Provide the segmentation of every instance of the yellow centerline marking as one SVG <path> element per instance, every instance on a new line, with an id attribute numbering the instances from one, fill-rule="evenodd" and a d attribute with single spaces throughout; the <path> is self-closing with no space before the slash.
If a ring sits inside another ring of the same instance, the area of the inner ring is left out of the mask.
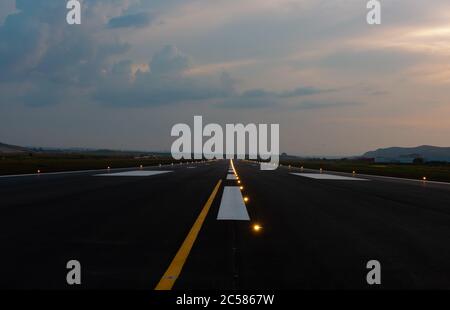
<path id="1" fill-rule="evenodd" d="M 233 160 L 231 158 L 230 162 L 234 173 L 237 174 L 234 166 Z"/>
<path id="2" fill-rule="evenodd" d="M 155 290 L 171 290 L 179 276 L 200 231 L 208 213 L 223 180 L 219 180 L 218 182 L 191 229 L 177 253 L 173 259 L 170 265 L 159 282 L 155 288 Z"/>

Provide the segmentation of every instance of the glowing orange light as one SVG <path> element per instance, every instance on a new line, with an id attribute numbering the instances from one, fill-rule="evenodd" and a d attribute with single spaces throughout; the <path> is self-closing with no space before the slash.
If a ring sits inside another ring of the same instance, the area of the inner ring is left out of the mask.
<path id="1" fill-rule="evenodd" d="M 256 232 L 258 232 L 262 230 L 262 226 L 258 224 L 254 224 L 256 225 L 253 225 L 253 230 Z"/>

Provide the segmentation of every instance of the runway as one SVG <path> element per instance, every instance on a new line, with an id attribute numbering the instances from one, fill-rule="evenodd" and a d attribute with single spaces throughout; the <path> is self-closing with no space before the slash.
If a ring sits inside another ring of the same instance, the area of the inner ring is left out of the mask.
<path id="1" fill-rule="evenodd" d="M 366 176 L 346 176 L 342 179 L 336 173 L 322 172 L 335 177 L 320 177 L 316 171 L 303 171 L 282 167 L 275 171 L 260 171 L 259 166 L 247 161 L 234 161 L 234 168 L 240 180 L 229 178 L 230 161 L 224 160 L 211 162 L 138 169 L 125 169 L 118 171 L 88 171 L 79 173 L 0 178 L 0 240 L 2 247 L 0 259 L 0 288 L 19 289 L 75 289 L 66 283 L 66 262 L 77 259 L 82 265 L 82 289 L 155 289 L 163 281 L 166 289 L 368 289 L 450 288 L 450 185 L 403 181 Z M 368 286 L 366 263 L 377 259 L 381 264 L 382 285 Z"/>

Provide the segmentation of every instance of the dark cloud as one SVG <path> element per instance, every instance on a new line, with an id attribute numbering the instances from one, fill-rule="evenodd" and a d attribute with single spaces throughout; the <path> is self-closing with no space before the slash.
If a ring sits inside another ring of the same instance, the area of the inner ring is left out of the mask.
<path id="1" fill-rule="evenodd" d="M 299 110 L 304 109 L 316 109 L 331 108 L 335 107 L 354 106 L 363 104 L 361 102 L 351 101 L 334 101 L 312 100 L 304 100 L 306 101 L 301 101 L 298 103 L 292 105 L 291 108 L 295 110 L 295 109 Z"/>
<path id="2" fill-rule="evenodd" d="M 16 5 L 18 12 L 8 16 L 0 29 L 0 83 L 4 82 L 15 83 L 20 86 L 15 98 L 17 102 L 21 102 L 27 105 L 40 106 L 64 102 L 67 98 L 66 94 L 77 90 L 81 93 L 98 80 L 111 57 L 122 54 L 128 50 L 129 45 L 116 39 L 106 39 L 98 40 L 94 33 L 100 30 L 87 23 L 75 27 L 67 25 L 65 18 L 67 11 L 64 1 L 24 0 L 17 0 Z M 88 0 L 91 5 L 102 2 L 101 1 Z M 5 103 L 1 98 L 0 104 Z"/>
<path id="3" fill-rule="evenodd" d="M 223 98 L 230 96 L 234 90 L 232 78 L 225 73 L 214 79 L 203 79 L 184 76 L 183 72 L 189 68 L 189 62 L 187 57 L 180 52 L 173 46 L 167 46 L 155 54 L 149 64 L 150 72 L 143 72 L 138 70 L 134 77 L 132 70 L 133 63 L 130 60 L 122 61 L 114 65 L 110 73 L 101 80 L 98 87 L 93 96 L 95 100 L 104 104 L 117 107 L 156 106 L 166 104 L 174 104 L 184 102 Z"/>
<path id="4" fill-rule="evenodd" d="M 295 89 L 279 92 L 269 91 L 262 89 L 254 89 L 245 91 L 242 93 L 228 98 L 220 104 L 221 107 L 238 108 L 261 108 L 278 106 L 290 98 L 309 96 L 330 92 L 335 90 L 322 89 L 311 87 L 300 87 Z M 313 107 L 313 105 L 305 104 L 304 107 Z"/>
<path id="5" fill-rule="evenodd" d="M 182 54 L 175 46 L 171 45 L 167 45 L 160 51 L 155 54 L 152 59 L 150 66 L 152 73 L 156 75 L 167 75 L 180 74 L 185 70 L 189 68 L 189 61 L 188 57 Z"/>
<path id="6" fill-rule="evenodd" d="M 141 74 L 137 80 L 130 84 L 123 84 L 119 87 L 114 88 L 110 88 L 111 84 L 107 83 L 104 87 L 100 87 L 94 94 L 94 99 L 109 106 L 120 107 L 148 107 L 203 100 L 218 98 L 222 98 L 227 95 L 225 91 L 220 84 L 210 83 L 201 83 L 195 79 L 176 78 L 168 80 L 162 80 L 151 74 Z"/>
<path id="7" fill-rule="evenodd" d="M 241 94 L 238 94 L 226 99 L 217 106 L 227 108 L 241 108 L 245 109 L 260 108 L 272 107 L 276 105 L 279 101 L 277 99 L 275 94 L 261 89 L 255 89 L 246 91 Z"/>
<path id="8" fill-rule="evenodd" d="M 13 0 L 3 0 L 1 1 L 0 2 L 0 25 L 3 23 L 5 18 L 9 15 L 15 11 L 15 1 Z"/>
<path id="9" fill-rule="evenodd" d="M 311 87 L 302 87 L 281 92 L 276 92 L 259 89 L 237 92 L 236 80 L 226 73 L 216 76 L 198 77 L 185 74 L 191 63 L 190 59 L 173 45 L 167 45 L 153 55 L 148 63 L 149 70 L 135 70 L 140 66 L 131 60 L 120 60 L 130 48 L 129 44 L 122 42 L 115 36 L 107 36 L 101 23 L 83 23 L 79 27 L 68 26 L 65 21 L 66 10 L 64 1 L 34 0 L 17 0 L 16 5 L 19 12 L 8 16 L 0 29 L 0 81 L 15 82 L 20 90 L 16 95 L 16 100 L 30 106 L 36 107 L 67 102 L 69 94 L 77 94 L 105 105 L 117 107 L 153 106 L 210 100 L 227 107 L 246 108 L 269 107 L 300 96 L 311 96 L 330 91 Z M 128 8 L 123 1 L 85 0 L 83 8 L 89 7 L 89 14 L 104 14 L 104 7 L 119 5 L 119 16 L 109 19 L 108 27 L 114 30 L 118 28 L 143 27 L 150 24 L 154 19 L 154 14 L 135 11 L 140 5 Z M 94 16 L 90 16 L 84 20 L 94 20 Z M 142 7 L 149 12 L 152 7 Z M 95 9 L 96 5 L 103 9 Z"/>
<path id="10" fill-rule="evenodd" d="M 108 25 L 109 28 L 140 28 L 148 26 L 154 21 L 155 17 L 153 14 L 146 12 L 139 13 L 126 15 L 115 17 L 109 20 Z"/>
<path id="11" fill-rule="evenodd" d="M 310 87 L 301 87 L 280 92 L 269 91 L 262 89 L 253 89 L 238 93 L 235 86 L 236 82 L 228 73 L 223 73 L 218 77 L 209 77 L 203 78 L 187 76 L 183 74 L 189 67 L 189 59 L 174 46 L 169 45 L 154 54 L 149 64 L 150 72 L 139 71 L 133 76 L 132 69 L 133 63 L 129 60 L 120 62 L 114 65 L 110 73 L 103 79 L 94 95 L 95 100 L 104 104 L 117 107 L 133 107 L 154 106 L 196 101 L 213 100 L 217 101 L 219 106 L 234 108 L 257 108 L 275 106 L 288 99 L 303 96 L 310 96 L 331 91 Z"/>
<path id="12" fill-rule="evenodd" d="M 284 101 L 279 98 L 272 96 L 259 95 L 257 96 L 254 94 L 249 96 L 247 92 L 239 96 L 230 97 L 218 106 L 225 108 L 254 109 L 268 108 L 273 109 L 278 109 L 282 106 L 284 109 L 293 110 L 310 110 L 339 107 L 359 105 L 363 103 L 351 101 L 335 101 L 313 100 L 301 100 L 297 102 L 293 102 Z"/>

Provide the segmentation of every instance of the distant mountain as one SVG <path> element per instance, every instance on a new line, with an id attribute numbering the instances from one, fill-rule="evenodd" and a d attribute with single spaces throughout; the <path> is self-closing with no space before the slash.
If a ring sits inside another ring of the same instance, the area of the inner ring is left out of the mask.
<path id="1" fill-rule="evenodd" d="M 75 147 L 68 148 L 48 147 L 34 147 L 36 146 L 24 147 L 0 143 L 0 154 L 7 155 L 21 154 L 25 153 L 44 154 L 78 154 L 98 156 L 105 156 L 148 157 L 154 157 L 167 156 L 171 154 L 167 152 L 155 152 L 135 150 L 124 150 L 102 149 L 87 148 Z"/>
<path id="2" fill-rule="evenodd" d="M 0 144 L 0 155 L 1 153 L 6 154 L 14 154 L 30 152 L 30 150 L 26 148 L 18 146 L 1 143 Z"/>
<path id="3" fill-rule="evenodd" d="M 407 157 L 422 158 L 426 161 L 445 161 L 450 162 L 450 147 L 440 147 L 424 145 L 417 147 L 394 147 L 379 149 L 365 153 L 362 157 L 371 158 L 403 158 Z"/>

